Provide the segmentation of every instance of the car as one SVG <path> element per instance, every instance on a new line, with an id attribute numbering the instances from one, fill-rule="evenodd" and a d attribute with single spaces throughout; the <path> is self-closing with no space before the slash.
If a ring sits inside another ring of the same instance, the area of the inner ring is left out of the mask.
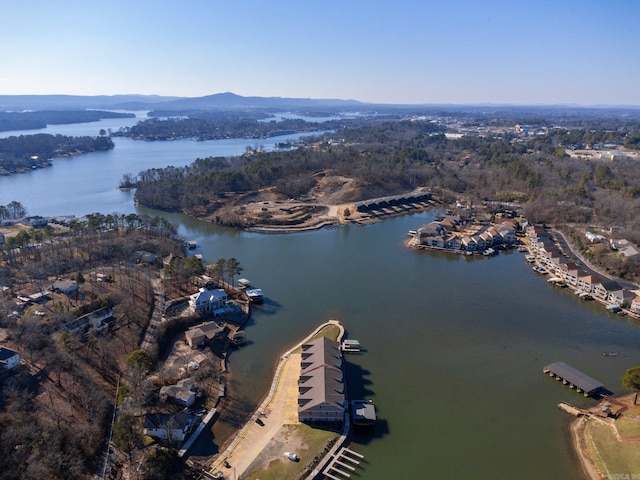
<path id="1" fill-rule="evenodd" d="M 284 454 L 283 455 L 290 460 L 296 462 L 297 462 L 301 459 L 293 452 L 284 452 Z"/>

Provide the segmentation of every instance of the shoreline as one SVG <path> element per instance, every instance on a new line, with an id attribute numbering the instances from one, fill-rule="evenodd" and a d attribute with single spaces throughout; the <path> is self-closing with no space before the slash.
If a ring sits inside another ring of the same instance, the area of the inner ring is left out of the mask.
<path id="1" fill-rule="evenodd" d="M 600 472 L 594 461 L 589 454 L 586 444 L 585 432 L 587 419 L 586 417 L 579 417 L 571 422 L 569 428 L 573 450 L 579 461 L 582 470 L 588 480 L 601 480 L 605 477 Z"/>

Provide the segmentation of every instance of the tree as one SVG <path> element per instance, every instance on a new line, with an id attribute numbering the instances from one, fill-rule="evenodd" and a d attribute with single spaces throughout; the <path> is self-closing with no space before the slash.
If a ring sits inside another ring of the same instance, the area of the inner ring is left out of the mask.
<path id="1" fill-rule="evenodd" d="M 636 397 L 640 390 L 640 366 L 638 366 L 627 369 L 625 375 L 621 378 L 623 388 L 628 391 L 636 393 Z M 635 404 L 635 398 L 634 401 Z"/>
<path id="2" fill-rule="evenodd" d="M 151 369 L 153 365 L 153 359 L 149 353 L 142 349 L 138 349 L 130 353 L 125 360 L 131 375 L 131 382 L 133 387 L 139 387 L 142 381 Z"/>
<path id="3" fill-rule="evenodd" d="M 225 267 L 226 272 L 230 275 L 231 279 L 231 285 L 234 286 L 234 276 L 240 274 L 243 270 L 240 264 L 234 257 L 227 259 Z"/>
<path id="4" fill-rule="evenodd" d="M 129 454 L 136 448 L 142 444 L 142 431 L 139 423 L 136 418 L 129 414 L 122 414 L 115 422 L 113 428 L 113 440 L 117 447 L 126 453 Z"/>
<path id="5" fill-rule="evenodd" d="M 10 218 L 14 219 L 24 217 L 26 214 L 26 210 L 20 202 L 16 201 L 11 201 L 6 207 L 9 213 Z"/>

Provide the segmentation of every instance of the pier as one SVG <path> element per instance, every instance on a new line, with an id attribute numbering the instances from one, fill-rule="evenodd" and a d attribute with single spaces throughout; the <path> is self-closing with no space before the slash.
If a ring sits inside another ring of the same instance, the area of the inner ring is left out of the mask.
<path id="1" fill-rule="evenodd" d="M 350 478 L 351 472 L 355 472 L 357 467 L 364 456 L 343 446 L 335 455 L 333 458 L 322 472 L 323 475 L 333 480 L 343 480 L 346 478 Z"/>
<path id="2" fill-rule="evenodd" d="M 591 396 L 595 394 L 605 386 L 603 384 L 572 367 L 563 362 L 556 362 L 544 367 L 543 373 L 555 378 L 571 388 L 575 388 L 578 393 L 582 393 L 586 397 Z"/>

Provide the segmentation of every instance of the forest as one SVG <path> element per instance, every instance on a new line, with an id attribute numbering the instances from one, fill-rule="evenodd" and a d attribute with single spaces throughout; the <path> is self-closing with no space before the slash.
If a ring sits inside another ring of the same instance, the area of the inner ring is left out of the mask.
<path id="1" fill-rule="evenodd" d="M 163 219 L 134 215 L 94 215 L 86 222 L 72 224 L 66 232 L 50 226 L 38 229 L 24 229 L 7 239 L 6 245 L 0 247 L 0 285 L 8 285 L 10 289 L 0 297 L 0 332 L 4 337 L 3 344 L 20 352 L 23 364 L 14 375 L 0 379 L 0 470 L 3 479 L 54 479 L 87 478 L 96 473 L 109 435 L 117 383 L 132 385 L 133 366 L 126 361 L 136 350 L 148 321 L 153 294 L 149 279 L 158 276 L 160 266 L 147 265 L 144 269 L 135 262 L 136 252 L 144 251 L 161 258 L 166 255 L 183 253 L 183 243 L 175 237 L 175 229 Z M 80 316 L 103 307 L 113 309 L 113 322 L 107 331 L 90 331 L 68 334 L 60 326 Z M 80 288 L 73 294 L 49 292 L 48 302 L 24 306 L 16 316 L 16 295 L 27 290 L 44 291 L 58 278 L 72 278 Z M 173 460 L 175 451 L 148 451 L 140 460 L 139 478 L 180 478 L 165 462 L 156 464 L 157 456 L 167 455 Z M 167 467 L 165 472 L 157 472 L 158 464 Z M 131 386 L 131 397 L 138 393 Z M 125 396 L 124 388 L 117 393 Z"/>
<path id="2" fill-rule="evenodd" d="M 106 136 L 92 137 L 88 136 L 76 137 L 46 134 L 12 136 L 5 138 L 0 138 L 0 173 L 13 173 L 27 169 L 42 167 L 49 165 L 52 158 L 96 151 L 105 151 L 114 148 L 113 140 Z"/>
<path id="3" fill-rule="evenodd" d="M 620 225 L 631 231 L 640 232 L 640 217 L 636 214 L 640 201 L 640 171 L 635 160 L 623 157 L 610 161 L 586 161 L 569 157 L 564 149 L 595 142 L 613 142 L 620 144 L 634 137 L 636 131 L 611 131 L 588 129 L 550 129 L 547 134 L 524 138 L 504 133 L 488 136 L 464 136 L 458 139 L 447 139 L 439 126 L 431 122 L 390 121 L 368 126 L 344 129 L 308 139 L 305 147 L 290 151 L 257 153 L 233 158 L 197 158 L 191 165 L 181 168 L 150 169 L 139 174 L 136 198 L 139 203 L 150 207 L 194 213 L 215 210 L 228 195 L 272 186 L 282 193 L 297 198 L 314 186 L 313 175 L 325 170 L 356 179 L 366 185 L 384 184 L 391 185 L 400 192 L 423 186 L 435 187 L 456 195 L 463 195 L 477 203 L 488 201 L 520 201 L 533 221 L 549 223 L 572 222 L 586 224 L 591 222 Z"/>
<path id="4" fill-rule="evenodd" d="M 44 128 L 48 125 L 53 124 L 67 124 L 97 121 L 101 119 L 112 118 L 132 118 L 136 115 L 132 113 L 121 113 L 108 111 L 90 110 L 43 110 L 41 111 L 15 112 L 4 112 L 0 111 L 0 131 L 27 130 Z"/>

